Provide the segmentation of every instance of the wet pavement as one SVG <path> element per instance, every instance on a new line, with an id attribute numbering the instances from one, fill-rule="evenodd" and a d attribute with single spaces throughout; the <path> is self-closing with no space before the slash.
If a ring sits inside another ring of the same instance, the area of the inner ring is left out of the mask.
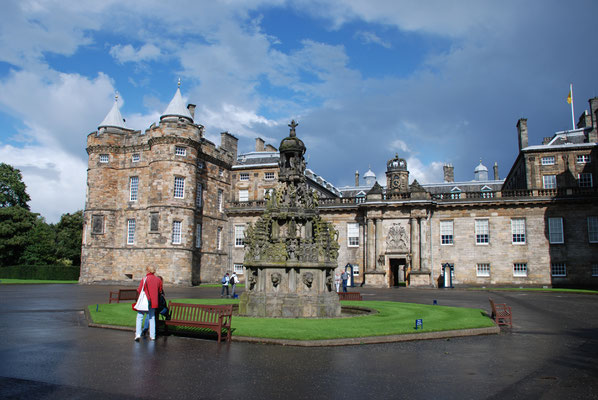
<path id="1" fill-rule="evenodd" d="M 112 286 L 56 285 L 0 285 L 0 398 L 57 399 L 197 398 L 216 399 L 321 399 L 328 398 L 357 399 L 372 398 L 441 399 L 598 399 L 598 296 L 555 293 L 406 289 L 359 289 L 365 300 L 387 300 L 431 304 L 436 299 L 440 305 L 476 307 L 489 310 L 488 296 L 512 306 L 514 328 L 497 335 L 396 343 L 323 348 L 306 348 L 233 342 L 219 344 L 215 341 L 173 336 L 161 337 L 154 343 L 147 340 L 135 343 L 131 332 L 93 328 L 88 327 L 82 309 L 89 304 L 106 303 Z M 167 288 L 168 298 L 219 297 L 219 288 Z"/>

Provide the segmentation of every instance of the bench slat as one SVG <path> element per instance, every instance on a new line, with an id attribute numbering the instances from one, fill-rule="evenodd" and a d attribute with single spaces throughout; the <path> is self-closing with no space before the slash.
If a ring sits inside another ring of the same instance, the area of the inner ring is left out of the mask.
<path id="1" fill-rule="evenodd" d="M 169 302 L 169 308 L 172 319 L 165 321 L 166 325 L 196 327 L 208 328 L 215 331 L 218 335 L 218 342 L 221 341 L 222 328 L 226 328 L 227 332 L 227 340 L 230 341 L 231 333 L 232 305 L 213 305 L 191 304 Z"/>

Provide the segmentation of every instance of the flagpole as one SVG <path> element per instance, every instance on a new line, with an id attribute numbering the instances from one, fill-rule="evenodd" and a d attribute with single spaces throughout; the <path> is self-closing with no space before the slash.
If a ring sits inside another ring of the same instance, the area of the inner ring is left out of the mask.
<path id="1" fill-rule="evenodd" d="M 575 130 L 575 125 L 574 108 L 573 95 L 572 82 L 570 85 L 571 107 L 572 125 L 572 129 Z"/>

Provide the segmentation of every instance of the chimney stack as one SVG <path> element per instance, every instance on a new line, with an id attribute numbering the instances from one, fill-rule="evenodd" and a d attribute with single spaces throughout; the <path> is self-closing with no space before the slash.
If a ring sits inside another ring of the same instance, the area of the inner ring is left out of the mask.
<path id="1" fill-rule="evenodd" d="M 454 166 L 451 164 L 446 164 L 443 166 L 444 176 L 444 182 L 454 182 Z"/>
<path id="2" fill-rule="evenodd" d="M 518 137 L 519 146 L 519 150 L 521 150 L 526 147 L 528 147 L 528 138 L 527 119 L 525 118 L 520 118 L 517 123 Z"/>
<path id="3" fill-rule="evenodd" d="M 258 152 L 263 152 L 264 150 L 265 141 L 262 139 L 258 137 L 257 139 L 256 137 L 255 151 Z"/>
<path id="4" fill-rule="evenodd" d="M 359 186 L 359 173 L 356 169 L 355 176 L 355 185 L 356 187 Z"/>
<path id="5" fill-rule="evenodd" d="M 194 114 L 196 106 L 195 104 L 188 104 L 188 106 L 187 107 L 190 113 L 193 120 L 194 120 Z"/>
<path id="6" fill-rule="evenodd" d="M 594 143 L 598 142 L 598 98 L 595 97 L 589 100 L 590 106 L 590 110 L 592 125 L 592 130 L 589 132 L 588 139 L 589 143 Z"/>
<path id="7" fill-rule="evenodd" d="M 494 180 L 499 180 L 499 178 L 498 165 L 496 161 L 494 164 L 493 170 L 494 168 Z"/>

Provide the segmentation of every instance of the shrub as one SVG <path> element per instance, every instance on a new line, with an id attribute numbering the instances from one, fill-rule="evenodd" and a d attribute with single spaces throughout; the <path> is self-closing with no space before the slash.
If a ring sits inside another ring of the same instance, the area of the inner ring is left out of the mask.
<path id="1" fill-rule="evenodd" d="M 20 265 L 18 266 L 0 267 L 0 279 L 27 279 L 50 280 L 79 280 L 80 267 L 76 267 L 60 265 Z"/>

